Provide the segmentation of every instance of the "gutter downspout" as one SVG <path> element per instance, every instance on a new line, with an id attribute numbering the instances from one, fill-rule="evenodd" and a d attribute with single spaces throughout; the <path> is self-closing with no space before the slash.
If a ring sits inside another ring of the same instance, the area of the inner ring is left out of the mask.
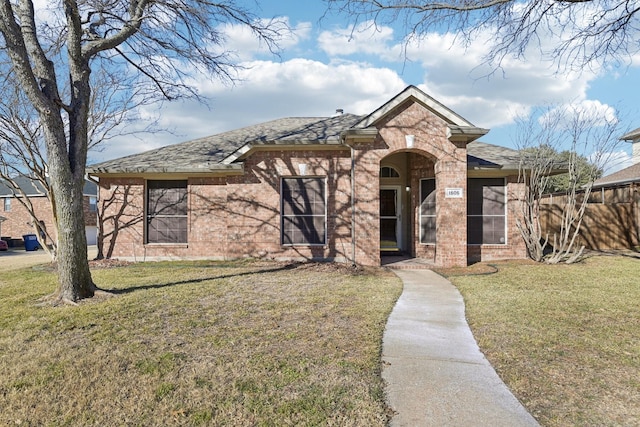
<path id="1" fill-rule="evenodd" d="M 350 149 L 350 157 L 351 163 L 350 167 L 351 189 L 351 250 L 352 254 L 351 261 L 353 266 L 356 266 L 356 218 L 355 195 L 355 151 L 354 147 L 350 144 L 346 144 L 346 134 L 343 132 L 340 136 L 343 145 L 348 145 Z"/>
<path id="2" fill-rule="evenodd" d="M 355 187 L 355 151 L 352 145 L 350 148 L 351 152 L 351 197 L 352 225 L 351 229 L 352 239 L 352 265 L 355 266 L 356 264 L 356 222 Z"/>

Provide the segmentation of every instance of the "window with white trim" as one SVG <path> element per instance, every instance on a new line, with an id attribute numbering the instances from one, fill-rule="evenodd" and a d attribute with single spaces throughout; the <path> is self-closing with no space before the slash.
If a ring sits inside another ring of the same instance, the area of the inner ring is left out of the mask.
<path id="1" fill-rule="evenodd" d="M 4 200 L 4 211 L 7 212 L 11 211 L 11 198 L 7 197 Z"/>
<path id="2" fill-rule="evenodd" d="M 312 178 L 306 177 L 281 178 L 281 244 L 286 245 L 321 245 L 326 243 L 326 186 L 325 179 L 317 177 Z"/>
<path id="3" fill-rule="evenodd" d="M 436 243 L 436 189 L 435 178 L 420 179 L 420 243 L 425 244 L 432 244 Z"/>
<path id="4" fill-rule="evenodd" d="M 467 206 L 468 222 L 467 226 L 468 234 L 467 238 L 468 244 L 506 244 L 506 187 L 504 178 L 472 178 L 468 179 L 467 200 Z"/>
<path id="5" fill-rule="evenodd" d="M 147 243 L 187 243 L 187 180 L 158 180 L 156 181 L 147 181 Z"/>

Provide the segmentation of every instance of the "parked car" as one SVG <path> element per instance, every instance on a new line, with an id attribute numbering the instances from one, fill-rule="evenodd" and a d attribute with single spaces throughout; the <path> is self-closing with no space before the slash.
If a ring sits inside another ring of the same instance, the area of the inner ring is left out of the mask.
<path id="1" fill-rule="evenodd" d="M 2 240 L 0 240 L 0 251 L 7 251 L 8 249 L 8 243 L 6 241 Z"/>

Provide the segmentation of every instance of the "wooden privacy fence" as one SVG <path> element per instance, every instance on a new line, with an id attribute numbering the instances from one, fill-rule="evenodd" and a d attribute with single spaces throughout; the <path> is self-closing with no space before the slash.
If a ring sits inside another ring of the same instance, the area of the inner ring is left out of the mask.
<path id="1" fill-rule="evenodd" d="M 640 198 L 637 186 L 628 185 L 623 188 L 620 187 L 594 190 L 589 198 L 579 235 L 578 245 L 583 245 L 589 249 L 599 250 L 620 249 L 637 249 L 640 245 Z M 544 198 L 541 205 L 541 224 L 544 236 L 549 235 L 550 244 L 553 244 L 553 233 L 560 233 L 561 216 L 564 203 L 564 196 L 549 196 Z"/>

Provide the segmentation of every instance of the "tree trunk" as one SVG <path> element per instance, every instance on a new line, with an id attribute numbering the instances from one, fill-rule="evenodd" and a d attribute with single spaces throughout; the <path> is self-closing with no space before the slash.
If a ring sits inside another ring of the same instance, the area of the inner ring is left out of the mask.
<path id="1" fill-rule="evenodd" d="M 68 183 L 69 187 L 55 191 L 58 226 L 58 258 L 57 256 L 59 288 L 55 298 L 60 301 L 76 301 L 93 296 L 96 288 L 91 277 L 88 260 L 83 208 L 82 181 L 74 180 Z M 53 188 L 67 186 L 65 182 L 52 176 L 52 184 Z"/>

